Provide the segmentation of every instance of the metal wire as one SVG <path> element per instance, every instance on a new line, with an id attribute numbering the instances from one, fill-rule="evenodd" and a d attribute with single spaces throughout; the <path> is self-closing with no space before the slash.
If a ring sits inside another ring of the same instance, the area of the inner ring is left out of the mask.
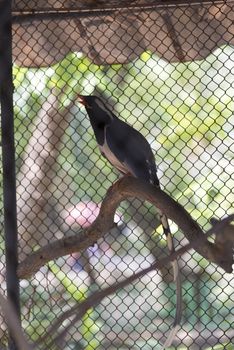
<path id="1" fill-rule="evenodd" d="M 208 25 L 201 24 L 200 35 L 197 36 L 199 25 L 192 26 L 194 18 L 188 18 L 187 37 L 177 36 L 177 25 L 183 27 L 185 18 L 194 4 L 184 3 L 176 23 L 167 21 L 168 12 L 159 23 L 151 10 L 147 9 L 145 20 L 159 26 L 166 36 L 158 37 L 154 31 L 140 34 L 139 23 L 128 21 L 130 15 L 140 14 L 131 8 L 105 13 L 95 12 L 95 17 L 87 24 L 86 13 L 74 20 L 73 9 L 59 17 L 55 9 L 52 19 L 51 13 L 31 14 L 27 17 L 28 24 L 14 42 L 14 51 L 23 56 L 27 66 L 36 61 L 34 68 L 13 67 L 15 91 L 14 96 L 19 254 L 21 261 L 34 250 L 64 236 L 79 234 L 79 230 L 89 226 L 98 214 L 100 205 L 108 188 L 120 176 L 100 154 L 87 114 L 76 98 L 78 93 L 99 95 L 118 117 L 132 125 L 148 139 L 154 152 L 162 188 L 181 204 L 206 231 L 209 227 L 211 217 L 222 218 L 233 212 L 233 147 L 234 49 L 230 45 L 222 46 L 211 53 L 209 40 L 214 41 Z M 116 227 L 87 251 L 60 258 L 42 269 L 29 281 L 21 281 L 22 325 L 32 343 L 46 334 L 49 326 L 65 311 L 94 293 L 146 267 L 167 253 L 166 243 L 163 237 L 155 208 L 137 199 L 121 204 L 116 216 Z M 59 341 L 50 348 L 63 349 L 157 349 L 164 341 L 173 321 L 175 310 L 175 290 L 169 265 L 148 275 L 116 294 L 105 298 L 98 306 L 86 313 L 82 320 L 66 327 L 66 322 L 61 323 Z M 192 349 L 209 349 L 218 344 L 228 349 L 233 340 L 234 282 L 233 276 L 210 264 L 195 252 L 188 252 L 179 260 L 183 281 L 183 297 L 184 309 L 182 325 L 173 344 L 176 349 L 182 346 Z M 196 43 L 208 56 L 202 60 L 183 63 L 170 63 L 145 49 L 140 38 L 155 41 L 166 46 L 173 57 L 182 59 L 196 49 L 189 40 L 196 32 Z M 78 29 L 82 40 L 80 48 L 87 47 L 87 51 L 70 53 L 69 40 L 77 35 Z M 51 67 L 35 68 L 38 62 L 45 62 L 49 54 L 57 55 L 62 59 Z M 109 59 L 113 51 L 113 58 L 133 57 L 123 65 L 94 64 Z M 183 233 L 171 222 L 171 227 L 177 247 L 186 243 Z M 220 13 L 231 22 L 223 37 L 231 30 L 232 9 L 224 13 L 218 1 L 216 16 Z M 0 323 L 0 346 L 4 347 L 4 325 Z M 21 15 L 14 18 L 17 25 L 26 18 Z M 6 262 L 2 259 L 0 272 L 4 274 Z M 64 34 L 66 39 L 61 46 L 57 39 Z M 37 33 L 40 25 L 47 40 Z M 213 32 L 221 35 L 218 26 Z M 22 48 L 21 38 L 26 43 Z M 182 37 L 186 46 L 181 44 Z"/>

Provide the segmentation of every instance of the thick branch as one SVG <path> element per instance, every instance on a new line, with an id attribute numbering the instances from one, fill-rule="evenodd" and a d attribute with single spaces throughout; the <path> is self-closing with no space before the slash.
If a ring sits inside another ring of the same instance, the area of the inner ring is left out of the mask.
<path id="1" fill-rule="evenodd" d="M 40 267 L 44 265 L 49 261 L 68 254 L 86 249 L 93 244 L 100 238 L 104 236 L 114 225 L 113 221 L 115 212 L 120 203 L 124 200 L 133 197 L 148 201 L 154 205 L 167 215 L 181 229 L 192 246 L 197 252 L 209 261 L 215 263 L 221 267 L 227 272 L 231 273 L 233 260 L 232 253 L 232 245 L 229 246 L 220 244 L 216 245 L 203 238 L 204 234 L 200 227 L 191 217 L 183 207 L 161 190 L 132 177 L 126 176 L 118 181 L 109 189 L 101 207 L 98 217 L 90 227 L 81 231 L 75 236 L 63 238 L 42 248 L 28 256 L 23 262 L 19 264 L 18 275 L 21 278 L 28 278 L 33 274 L 38 271 Z M 198 242 L 202 240 L 203 244 L 199 246 Z"/>
<path id="2" fill-rule="evenodd" d="M 52 88 L 47 99 L 44 103 L 33 124 L 32 134 L 25 150 L 24 161 L 17 178 L 18 186 L 17 190 L 18 222 L 20 223 L 18 228 L 19 240 L 19 253 L 20 257 L 25 257 L 30 250 L 37 244 L 41 245 L 45 238 L 45 236 L 48 243 L 53 238 L 55 230 L 58 230 L 57 226 L 50 219 L 47 214 L 48 208 L 47 204 L 52 202 L 51 195 L 51 188 L 56 171 L 56 165 L 64 133 L 72 116 L 71 109 L 74 105 L 76 98 L 73 99 L 67 107 L 60 108 L 60 101 L 64 91 L 59 91 L 55 88 Z M 46 234 L 46 226 L 50 227 L 50 235 Z"/>

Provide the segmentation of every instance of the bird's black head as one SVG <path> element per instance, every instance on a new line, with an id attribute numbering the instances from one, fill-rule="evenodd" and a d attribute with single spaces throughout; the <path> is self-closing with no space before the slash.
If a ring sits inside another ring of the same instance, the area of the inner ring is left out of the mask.
<path id="1" fill-rule="evenodd" d="M 95 99 L 99 99 L 95 96 L 88 96 L 78 95 L 78 99 L 81 104 L 85 106 L 86 109 L 93 109 L 95 105 Z"/>
<path id="2" fill-rule="evenodd" d="M 92 123 L 92 119 L 96 120 L 97 121 L 102 122 L 106 124 L 109 124 L 115 117 L 114 115 L 108 107 L 99 97 L 95 96 L 88 96 L 78 95 L 79 102 L 84 105 Z"/>
<path id="3" fill-rule="evenodd" d="M 109 125 L 115 117 L 114 115 L 100 98 L 96 96 L 88 96 L 78 95 L 79 102 L 84 105 L 87 112 L 89 116 L 91 124 L 94 130 L 94 132 L 99 144 L 103 144 L 103 138 L 105 126 Z"/>

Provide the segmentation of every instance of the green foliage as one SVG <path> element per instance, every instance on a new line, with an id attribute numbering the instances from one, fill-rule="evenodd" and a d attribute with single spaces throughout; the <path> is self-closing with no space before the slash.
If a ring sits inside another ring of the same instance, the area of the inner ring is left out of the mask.
<path id="1" fill-rule="evenodd" d="M 218 98 L 216 93 L 217 85 L 212 88 L 207 84 L 207 90 L 214 92 L 204 94 L 204 80 L 210 73 L 209 69 L 214 69 L 214 62 L 219 61 L 215 55 L 203 63 L 169 64 L 148 52 L 144 52 L 139 59 L 127 65 L 114 65 L 105 69 L 92 63 L 80 54 L 70 54 L 62 61 L 49 69 L 29 70 L 14 68 L 16 91 L 16 95 L 26 88 L 25 99 L 20 95 L 16 102 L 16 138 L 20 148 L 17 153 L 21 154 L 30 136 L 28 127 L 37 114 L 48 91 L 48 87 L 56 86 L 64 89 L 63 103 L 67 104 L 79 92 L 90 94 L 96 87 L 107 96 L 114 98 L 117 103 L 115 107 L 120 116 L 145 134 L 154 149 L 158 166 L 163 172 L 162 184 L 178 199 L 182 194 L 188 201 L 188 209 L 194 212 L 196 218 L 196 211 L 203 211 L 214 194 L 220 192 L 220 181 L 218 177 L 222 171 L 214 172 L 204 161 L 198 168 L 199 176 L 194 177 L 193 173 L 194 163 L 193 158 L 205 157 L 206 152 L 218 147 L 225 140 L 230 143 L 229 135 L 230 131 L 230 121 L 234 105 L 232 96 L 223 94 Z M 103 159 L 99 159 L 95 141 L 88 120 L 85 116 L 83 109 L 77 104 L 75 111 L 76 116 L 66 134 L 59 162 L 81 189 L 81 194 L 86 192 L 87 187 L 91 198 L 101 198 L 104 192 L 98 188 L 99 181 L 104 181 L 104 188 L 108 187 L 110 182 L 105 179 L 112 174 L 107 163 Z M 201 208 L 194 209 L 192 202 L 197 202 L 196 198 L 190 201 L 191 195 L 196 194 L 196 186 L 200 188 L 202 183 L 206 189 L 207 201 L 201 203 Z M 231 202 L 224 198 L 220 197 L 226 211 Z M 217 82 L 220 78 L 215 70 L 212 77 Z M 206 223 L 207 217 L 205 212 L 201 221 L 202 226 Z M 226 153 L 228 146 L 220 153 L 220 160 Z M 229 180 L 229 189 L 234 184 Z M 87 186 L 83 183 L 83 178 L 87 180 Z M 95 185 L 95 179 L 98 175 L 99 180 Z M 27 130 L 24 134 L 23 127 Z M 82 167 L 85 162 L 86 168 Z M 173 181 L 168 182 L 172 177 Z"/>
<path id="2" fill-rule="evenodd" d="M 217 346 L 207 348 L 206 350 L 234 350 L 234 345 L 230 343 L 224 343 L 226 344 L 215 345 Z"/>
<path id="3" fill-rule="evenodd" d="M 60 282 L 65 289 L 68 296 L 69 302 L 75 301 L 75 303 L 80 303 L 86 299 L 89 293 L 88 286 L 83 285 L 81 289 L 76 283 L 74 283 L 72 278 L 70 278 L 68 274 L 62 271 L 61 267 L 52 262 L 49 265 L 50 270 L 54 275 Z M 82 320 L 82 324 L 79 329 L 82 337 L 82 341 L 85 345 L 83 349 L 86 350 L 92 350 L 98 348 L 99 342 L 96 335 L 100 329 L 97 318 L 97 313 L 92 309 L 87 311 Z"/>
<path id="4" fill-rule="evenodd" d="M 114 104 L 115 111 L 119 116 L 144 134 L 150 143 L 155 154 L 159 175 L 163 188 L 184 206 L 205 230 L 209 227 L 209 219 L 213 216 L 220 218 L 231 212 L 233 201 L 231 197 L 234 184 L 233 171 L 233 112 L 234 108 L 233 63 L 231 56 L 234 52 L 232 47 L 223 47 L 203 61 L 190 63 L 170 64 L 149 52 L 145 52 L 135 61 L 125 65 L 115 65 L 108 67 L 94 65 L 83 55 L 75 53 L 70 54 L 59 63 L 49 68 L 37 69 L 25 69 L 14 67 L 15 101 L 15 116 L 16 146 L 19 166 L 25 148 L 31 135 L 32 126 L 51 88 L 56 87 L 63 90 L 64 94 L 61 100 L 61 105 L 67 105 L 78 93 L 91 94 L 95 91 L 101 92 L 105 98 Z M 101 201 L 107 189 L 115 180 L 117 175 L 105 160 L 100 157 L 89 121 L 84 108 L 77 103 L 72 110 L 74 117 L 64 134 L 63 143 L 58 161 L 57 176 L 63 179 L 63 184 L 73 191 L 72 204 L 85 200 Z M 217 282 L 221 279 L 219 271 L 211 270 L 212 280 L 203 275 L 199 276 L 202 282 L 199 287 L 204 301 L 198 306 L 196 299 L 196 284 L 193 279 L 184 283 L 185 302 L 188 310 L 191 323 L 195 324 L 198 320 L 214 330 L 218 323 L 224 329 L 231 328 L 230 314 L 233 307 L 230 303 L 230 296 L 234 291 L 227 286 L 225 293 L 218 290 L 215 301 L 210 290 L 217 288 Z M 58 279 L 71 303 L 76 303 L 86 299 L 89 290 L 77 287 L 70 277 L 63 273 L 58 265 L 50 265 L 53 275 Z M 27 332 L 37 338 L 51 321 L 47 316 L 48 309 L 41 307 L 50 296 L 43 293 L 43 302 L 38 294 L 34 311 L 35 319 L 27 327 Z M 85 316 L 81 331 L 85 344 L 85 349 L 94 349 L 99 346 L 95 336 L 100 328 L 97 322 L 95 311 L 91 309 Z M 185 266 L 195 278 L 197 273 L 190 271 L 196 268 L 207 268 L 207 262 L 196 254 L 185 262 Z M 58 189 L 52 194 L 63 206 L 63 199 Z M 233 350 L 231 343 L 212 348 Z M 156 347 L 150 340 L 144 343 L 144 349 Z M 137 247 L 143 242 L 139 240 L 133 245 Z M 37 329 L 41 320 L 43 327 Z M 219 307 L 219 317 L 215 315 Z M 173 232 L 178 229 L 173 225 Z M 126 214 L 125 219 L 131 219 Z M 39 312 L 41 319 L 37 317 Z M 229 74 L 225 73 L 228 68 Z"/>
<path id="5" fill-rule="evenodd" d="M 48 265 L 50 270 L 53 274 L 61 283 L 70 297 L 76 301 L 78 303 L 86 299 L 87 288 L 84 286 L 83 285 L 83 290 L 78 289 L 77 287 L 78 286 L 73 283 L 71 278 L 69 278 L 67 274 L 62 271 L 60 266 L 56 265 L 54 262 L 50 262 Z"/>
<path id="6" fill-rule="evenodd" d="M 22 324 L 25 331 L 28 335 L 31 341 L 36 341 L 44 334 L 46 330 L 59 312 L 55 301 L 57 300 L 58 296 L 56 289 L 50 292 L 41 286 L 35 284 L 24 286 L 21 292 L 21 300 L 22 320 Z M 53 312 L 50 311 L 53 304 Z M 63 295 L 60 295 L 61 300 Z M 48 304 L 48 299 L 50 301 Z"/>

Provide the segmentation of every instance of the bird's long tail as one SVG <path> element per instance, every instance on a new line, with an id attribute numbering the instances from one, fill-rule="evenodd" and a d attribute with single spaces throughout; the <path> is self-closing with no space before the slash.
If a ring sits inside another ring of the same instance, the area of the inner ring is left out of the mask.
<path id="1" fill-rule="evenodd" d="M 173 326 L 166 341 L 163 346 L 162 350 L 165 349 L 171 345 L 178 331 L 182 316 L 182 290 L 180 274 L 179 267 L 177 259 L 176 259 L 171 262 L 171 263 L 173 270 L 173 276 L 176 287 L 176 312 L 174 321 Z M 167 242 L 168 249 L 171 255 L 175 250 L 173 240 L 168 221 L 167 217 L 161 212 L 159 212 L 161 224 L 162 224 L 164 234 L 166 238 Z"/>

